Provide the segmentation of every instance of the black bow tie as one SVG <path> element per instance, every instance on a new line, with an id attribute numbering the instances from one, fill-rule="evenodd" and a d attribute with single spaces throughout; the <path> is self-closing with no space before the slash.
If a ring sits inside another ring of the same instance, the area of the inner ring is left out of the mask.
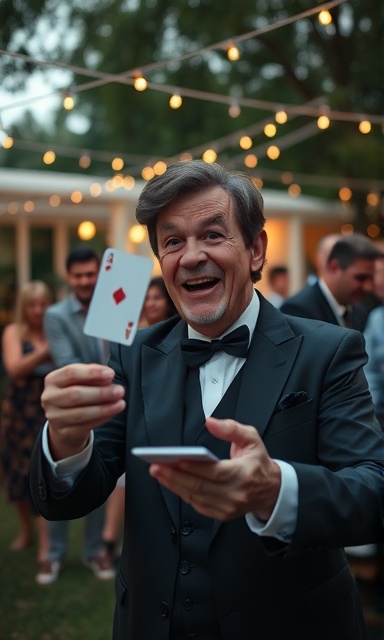
<path id="1" fill-rule="evenodd" d="M 219 340 L 206 341 L 197 339 L 183 339 L 181 342 L 181 348 L 187 365 L 191 368 L 196 368 L 207 362 L 217 351 L 223 351 L 233 356 L 246 358 L 249 344 L 249 330 L 246 325 L 242 325 Z"/>

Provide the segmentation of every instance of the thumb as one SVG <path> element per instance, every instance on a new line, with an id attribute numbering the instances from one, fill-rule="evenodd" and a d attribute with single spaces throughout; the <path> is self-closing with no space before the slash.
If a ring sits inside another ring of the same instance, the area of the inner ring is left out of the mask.
<path id="1" fill-rule="evenodd" d="M 206 426 L 208 431 L 217 438 L 234 444 L 241 448 L 256 444 L 260 439 L 257 431 L 255 427 L 250 425 L 244 425 L 232 419 L 218 419 L 210 417 L 206 419 Z"/>

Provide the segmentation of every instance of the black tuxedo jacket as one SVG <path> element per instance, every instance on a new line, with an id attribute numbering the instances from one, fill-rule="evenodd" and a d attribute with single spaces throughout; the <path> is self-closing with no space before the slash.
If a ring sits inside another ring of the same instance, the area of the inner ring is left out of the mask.
<path id="1" fill-rule="evenodd" d="M 207 557 L 221 631 L 220 640 L 342 640 L 360 640 L 366 637 L 357 592 L 342 548 L 383 539 L 381 499 L 383 490 L 384 451 L 380 428 L 376 422 L 362 367 L 366 360 L 361 334 L 328 324 L 284 316 L 261 297 L 260 313 L 245 366 L 233 419 L 257 428 L 272 458 L 288 461 L 296 470 L 299 486 L 297 527 L 290 544 L 252 534 L 243 517 L 226 523 L 212 521 L 212 534 L 207 543 Z M 103 502 L 112 491 L 120 474 L 126 469 L 126 523 L 121 563 L 116 582 L 117 599 L 113 640 L 168 640 L 175 584 L 179 563 L 179 499 L 149 476 L 147 464 L 129 453 L 134 446 L 180 444 L 183 425 L 184 386 L 186 373 L 179 342 L 187 333 L 185 322 L 173 319 L 139 332 L 132 347 L 112 347 L 111 364 L 116 372 L 116 380 L 126 386 L 127 410 L 106 425 L 95 430 L 95 442 L 91 460 L 71 489 L 53 480 L 38 441 L 31 463 L 31 489 L 37 509 L 48 519 L 67 519 L 80 517 Z M 207 435 L 204 443 L 221 456 L 229 456 L 229 447 Z"/>
<path id="2" fill-rule="evenodd" d="M 304 288 L 294 295 L 286 299 L 280 308 L 282 313 L 305 318 L 320 320 L 334 324 L 339 325 L 339 321 L 317 282 L 312 285 L 307 284 Z M 365 326 L 369 310 L 363 302 L 358 305 L 353 305 L 351 312 L 351 325 L 355 330 L 363 331 Z"/>

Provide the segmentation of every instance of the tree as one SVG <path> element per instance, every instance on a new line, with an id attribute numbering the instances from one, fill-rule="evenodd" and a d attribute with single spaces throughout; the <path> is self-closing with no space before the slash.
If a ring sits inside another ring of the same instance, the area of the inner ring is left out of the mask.
<path id="1" fill-rule="evenodd" d="M 240 43 L 240 61 L 229 63 L 225 49 L 218 49 L 152 70 L 145 76 L 149 82 L 239 98 L 251 98 L 285 104 L 300 105 L 321 96 L 332 112 L 380 114 L 384 89 L 382 61 L 384 6 L 376 0 L 352 0 L 331 10 L 333 21 L 328 27 L 321 26 L 315 15 Z M 226 0 L 139 0 L 69 0 L 64 5 L 56 0 L 11 2 L 2 0 L 6 18 L 0 33 L 1 47 L 11 46 L 36 57 L 65 61 L 69 64 L 115 74 L 179 56 L 232 38 L 305 11 L 313 6 L 302 0 L 243 0 L 239 3 Z M 268 118 L 274 121 L 273 112 L 243 106 L 237 119 L 228 116 L 228 105 L 185 97 L 181 108 L 173 111 L 168 104 L 169 94 L 148 89 L 140 94 L 128 84 L 112 82 L 85 91 L 75 90 L 92 79 L 74 73 L 71 83 L 76 101 L 76 111 L 90 127 L 82 134 L 73 133 L 68 127 L 74 116 L 60 110 L 56 114 L 54 139 L 73 147 L 119 152 L 133 156 L 124 170 L 138 175 L 146 161 L 177 156 L 182 152 L 240 131 Z M 330 128 L 283 150 L 277 160 L 271 161 L 264 154 L 253 172 L 263 176 L 266 186 L 281 187 L 281 172 L 311 176 L 339 176 L 352 181 L 365 179 L 373 185 L 380 183 L 384 166 L 381 127 L 375 123 L 369 135 L 360 134 L 357 122 L 332 121 Z M 10 88 L 17 87 L 32 69 L 20 61 L 2 60 Z M 235 134 L 234 141 L 221 151 L 218 160 L 243 168 L 246 152 L 240 150 Z M 307 178 L 306 192 L 335 197 L 341 184 L 319 180 L 318 187 Z M 296 131 L 315 119 L 298 115 L 279 128 L 274 143 L 278 145 L 280 136 Z M 54 33 L 66 32 L 67 38 L 36 38 L 36 34 L 47 28 Z M 62 157 L 55 166 L 61 169 L 78 169 L 77 161 Z M 110 170 L 108 164 L 92 162 L 90 170 L 105 173 Z M 364 212 L 366 191 L 359 188 L 354 190 Z M 255 146 L 265 143 L 267 139 L 262 132 L 252 139 Z M 30 137 L 24 124 L 20 123 L 16 130 L 20 137 Z M 12 164 L 12 154 L 7 153 L 6 162 Z"/>

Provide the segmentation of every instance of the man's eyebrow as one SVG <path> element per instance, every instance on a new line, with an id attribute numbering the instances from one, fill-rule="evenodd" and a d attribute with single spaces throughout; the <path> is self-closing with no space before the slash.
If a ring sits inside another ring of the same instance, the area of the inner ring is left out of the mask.
<path id="1" fill-rule="evenodd" d="M 224 215 L 218 214 L 214 214 L 214 215 L 204 218 L 200 221 L 198 227 L 205 228 L 211 225 L 219 225 L 227 229 L 228 227 L 227 221 Z M 158 228 L 158 233 L 165 233 L 177 231 L 178 228 L 176 224 L 172 222 L 166 222 Z"/>

